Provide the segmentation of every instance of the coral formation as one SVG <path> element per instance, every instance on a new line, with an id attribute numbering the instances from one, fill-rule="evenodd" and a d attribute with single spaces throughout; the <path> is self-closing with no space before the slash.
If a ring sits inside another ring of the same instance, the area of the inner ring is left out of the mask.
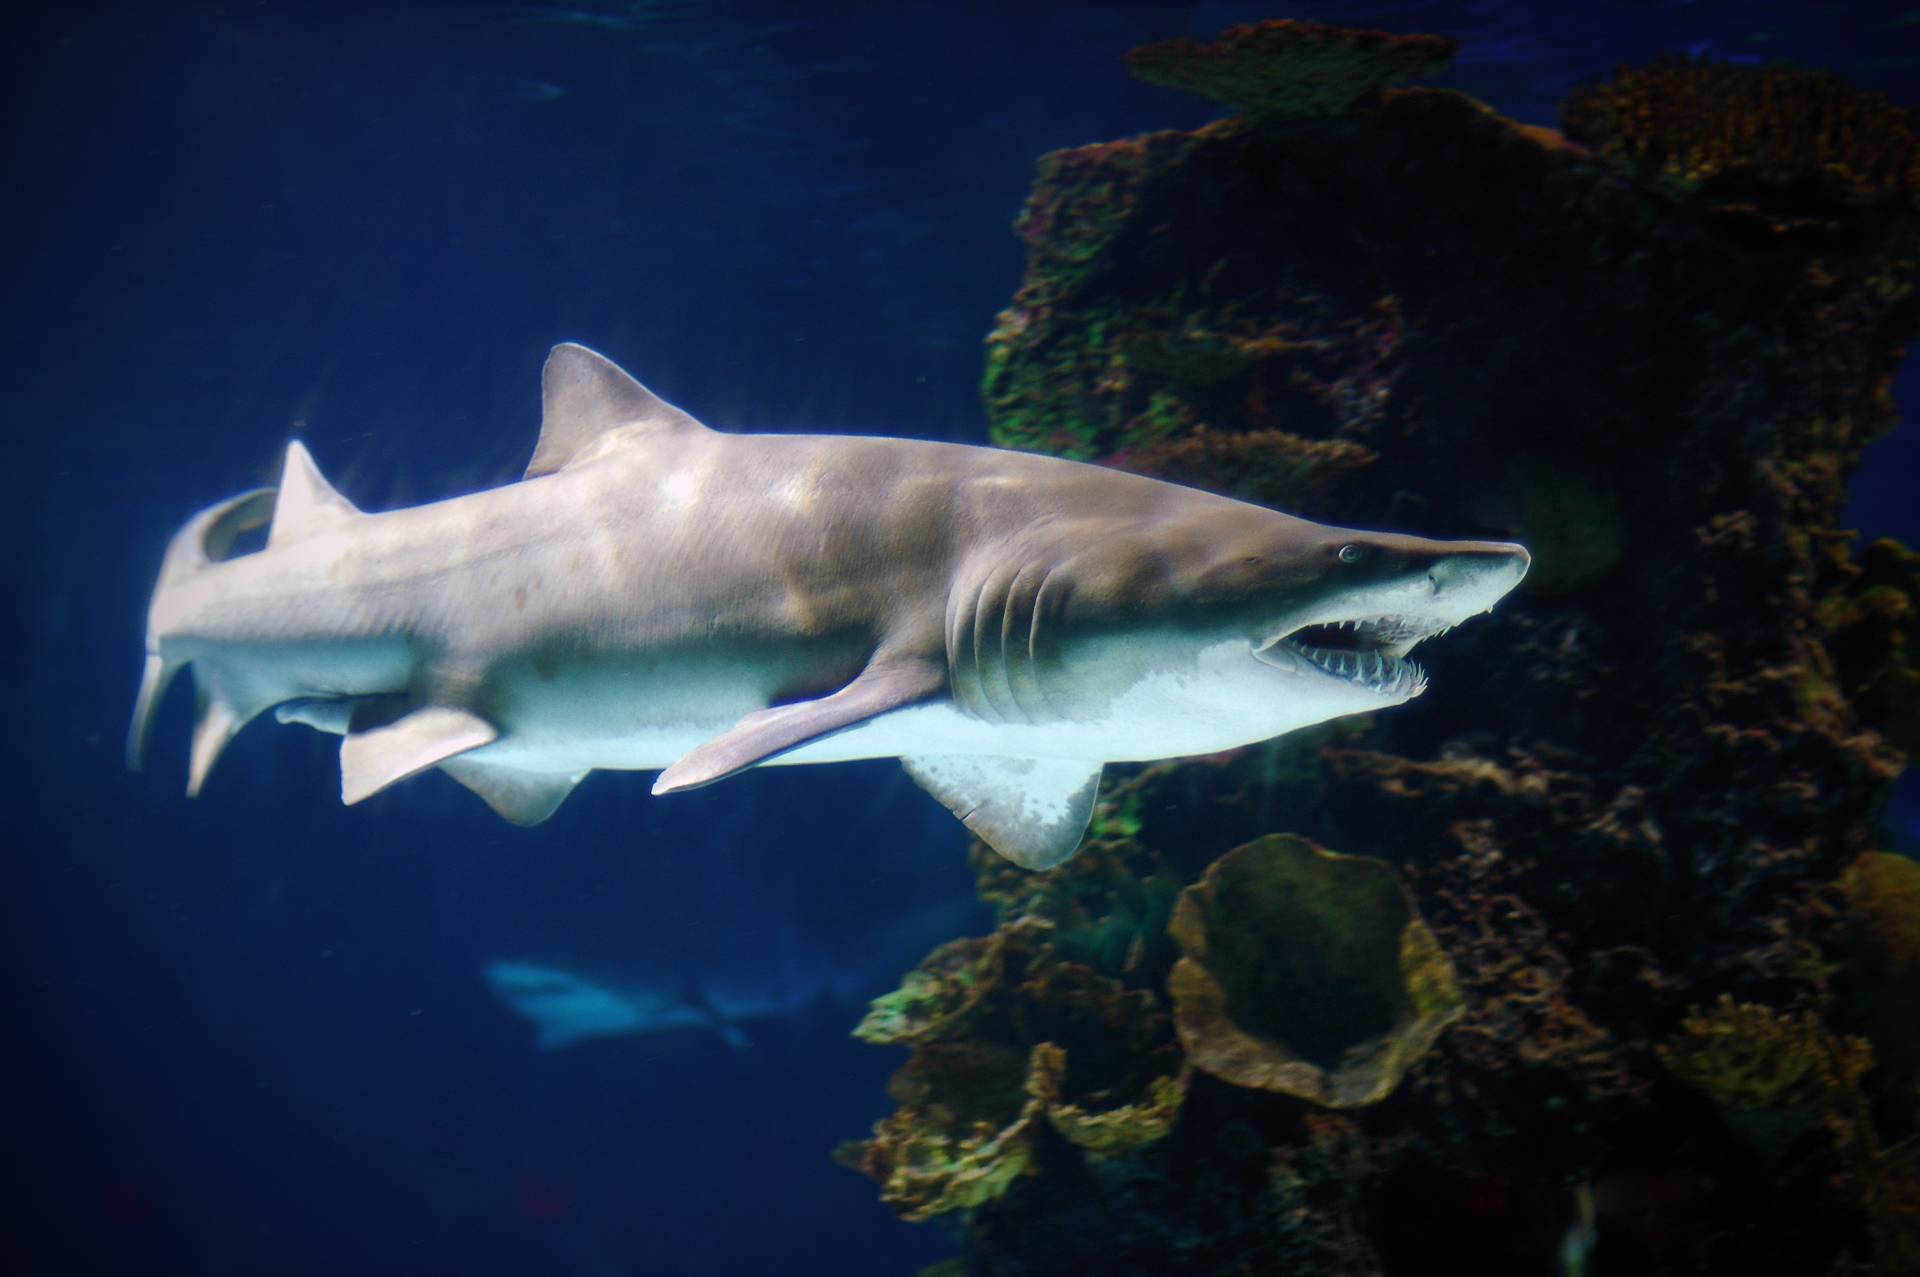
<path id="1" fill-rule="evenodd" d="M 1674 58 L 1637 69 L 1622 68 L 1612 81 L 1577 90 L 1562 107 L 1566 133 L 1615 166 L 1676 197 L 1707 194 L 1719 197 L 1783 197 L 1808 207 L 1836 204 L 1911 204 L 1920 189 L 1920 157 L 1911 114 L 1880 95 L 1859 92 L 1830 74 L 1782 66 L 1751 68 Z"/>
<path id="2" fill-rule="evenodd" d="M 1889 1115 L 1896 1130 L 1912 1124 L 1920 1097 L 1920 862 L 1887 852 L 1862 852 L 1838 882 L 1846 926 L 1849 1017 L 1872 1041 L 1880 1067 L 1873 1080 L 1878 1107 Z"/>
<path id="3" fill-rule="evenodd" d="M 877 1045 L 915 1045 L 957 1035 L 996 987 L 1003 974 L 1009 946 L 1021 944 L 1026 937 L 1022 931 L 999 931 L 985 938 L 961 938 L 942 945 L 905 976 L 899 989 L 874 1001 L 867 1014 L 853 1032 L 856 1038 Z"/>
<path id="4" fill-rule="evenodd" d="M 1872 1066 L 1872 1051 L 1862 1039 L 1835 1039 L 1814 1012 L 1783 1013 L 1762 1005 L 1736 1003 L 1725 994 L 1710 1010 L 1697 1009 L 1685 1018 L 1676 1034 L 1657 1048 L 1660 1059 L 1675 1075 L 1704 1092 L 1724 1108 L 1741 1112 L 1771 1109 L 1801 1109 L 1816 1113 L 1832 1105 L 1834 1097 L 1856 1088 L 1862 1075 Z"/>
<path id="5" fill-rule="evenodd" d="M 1820 602 L 1817 617 L 1833 659 L 1841 689 L 1865 723 L 1884 734 L 1910 757 L 1920 756 L 1920 555 L 1885 537 L 1866 546 L 1855 564 L 1844 560 L 1836 564 L 1842 582 Z"/>
<path id="6" fill-rule="evenodd" d="M 1060 1138 L 1095 1164 L 1136 1150 L 1167 1136 L 1187 1094 L 1190 1079 L 1171 1050 L 1171 1029 L 1158 997 L 1068 958 L 1059 943 L 1068 937 L 1043 917 L 1021 914 L 984 939 L 954 941 L 936 950 L 890 994 L 877 999 L 855 1034 L 874 1044 L 913 1045 L 914 1051 L 889 1088 L 900 1109 L 877 1125 L 870 1139 L 842 1145 L 838 1160 L 881 1181 L 883 1198 L 911 1220 L 974 1209 L 1005 1194 L 1032 1165 L 1041 1131 Z"/>
<path id="7" fill-rule="evenodd" d="M 907 1220 L 922 1220 L 949 1212 L 975 1208 L 1005 1193 L 1013 1181 L 1031 1168 L 1033 1131 L 1042 1119 L 1045 1091 L 1058 1065 L 1039 1048 L 1026 1060 L 1016 1049 L 995 1044 L 970 1041 L 920 1047 L 895 1077 L 889 1091 L 900 1108 L 878 1124 L 871 1140 L 841 1146 L 837 1159 L 881 1182 L 883 1199 Z"/>
<path id="8" fill-rule="evenodd" d="M 1210 44 L 1182 38 L 1136 48 L 1126 59 L 1130 72 L 1145 82 L 1187 91 L 1231 106 L 1257 120 L 1341 114 L 1376 98 L 1385 85 L 1409 79 L 1429 77 L 1444 69 L 1458 48 L 1456 42 L 1442 37 L 1393 35 L 1296 20 L 1272 20 L 1232 27 Z"/>
<path id="9" fill-rule="evenodd" d="M 1902 856 L 1876 851 L 1861 854 L 1841 879 L 1849 920 L 1855 930 L 1854 941 L 1866 954 L 1860 965 L 1871 971 L 1877 987 L 1873 1001 L 1906 1030 L 1910 1047 L 1920 1047 L 1920 863 Z"/>
<path id="10" fill-rule="evenodd" d="M 1028 875 L 975 850 L 979 890 L 1001 918 L 997 937 L 944 950 L 862 1032 L 915 1047 L 899 1112 L 850 1154 L 912 1211 L 958 1213 L 974 1277 L 1101 1268 L 1169 1273 L 1553 1271 L 1572 1223 L 1586 1220 L 1595 1272 L 1893 1272 L 1920 1269 L 1920 1179 L 1909 994 L 1909 861 L 1882 860 L 1885 790 L 1919 742 L 1916 556 L 1889 541 L 1861 547 L 1837 523 L 1860 451 L 1896 420 L 1889 385 L 1920 324 L 1920 230 L 1911 117 L 1819 75 L 1686 64 L 1623 73 L 1567 105 L 1570 142 L 1449 92 L 1368 84 L 1243 116 L 1044 156 L 1018 231 L 1030 249 L 1026 277 L 989 338 L 983 392 L 994 441 L 1204 483 L 1334 523 L 1534 542 L 1533 587 L 1435 647 L 1431 688 L 1418 702 L 1222 756 L 1110 770 L 1087 848 L 1055 872 Z M 1387 977 L 1377 918 L 1389 905 L 1419 918 L 1450 965 L 1460 1016 L 1386 1088 L 1251 1087 L 1283 1042 L 1324 1074 L 1395 1017 L 1376 1009 L 1303 1046 L 1279 1008 L 1302 1000 L 1273 976 L 1337 970 L 1354 916 L 1376 918 L 1366 969 Z M 1242 923 L 1300 914 L 1235 879 L 1276 832 L 1385 861 L 1391 881 L 1303 924 Z M 1213 967 L 1211 1003 L 1196 1015 L 1194 970 Z M 1347 1093 L 1376 1101 L 1332 1113 L 1315 1101 Z M 992 1172 L 963 1160 L 993 1144 Z"/>
<path id="11" fill-rule="evenodd" d="M 1049 1125 L 1096 1163 L 1128 1154 L 1166 1137 L 1178 1115 L 1190 1085 L 1190 1072 L 1152 1078 L 1140 1100 L 1104 1109 L 1066 1100 L 1068 1053 L 1053 1043 L 1044 1043 L 1035 1047 L 1036 1067 L 1042 1070 L 1034 1083 Z"/>
<path id="12" fill-rule="evenodd" d="M 1328 1106 L 1353 1107 L 1381 1100 L 1463 1009 L 1450 966 L 1391 867 L 1380 861 L 1331 853 L 1297 837 L 1273 834 L 1221 856 L 1180 898 L 1168 929 L 1184 954 L 1167 977 L 1178 1035 L 1193 1066 L 1239 1085 L 1299 1096 Z"/>
<path id="13" fill-rule="evenodd" d="M 1874 1050 L 1863 1038 L 1833 1034 L 1813 1012 L 1783 1013 L 1723 997 L 1710 1009 L 1696 1009 L 1659 1051 L 1661 1059 L 1677 1076 L 1712 1098 L 1738 1136 L 1780 1174 L 1805 1176 L 1809 1170 L 1826 1170 L 1851 1188 L 1863 1207 L 1880 1272 L 1912 1272 L 1920 1261 L 1920 1140 L 1910 1136 L 1895 1148 L 1882 1148 L 1862 1081 L 1875 1066 Z M 1862 886 L 1856 881 L 1848 889 L 1856 895 Z M 1909 1070 L 1901 1080 L 1919 1082 Z M 1867 866 L 1868 875 L 1886 867 Z"/>

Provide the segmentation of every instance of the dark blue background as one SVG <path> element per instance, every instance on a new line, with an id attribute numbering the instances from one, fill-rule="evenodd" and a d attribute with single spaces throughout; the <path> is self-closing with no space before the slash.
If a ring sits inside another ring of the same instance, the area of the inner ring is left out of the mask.
<path id="1" fill-rule="evenodd" d="M 437 775 L 342 810 L 332 740 L 260 724 L 234 745 L 199 802 L 180 797 L 189 709 L 178 691 L 161 714 L 150 772 L 129 778 L 119 761 L 151 578 L 167 538 L 201 504 L 273 478 L 285 438 L 299 432 L 339 487 L 368 509 L 414 503 L 512 479 L 531 450 L 540 359 L 555 340 L 584 340 L 714 425 L 979 437 L 980 342 L 1022 268 L 1011 226 L 1041 151 L 1207 119 L 1207 105 L 1130 82 L 1119 59 L 1133 44 L 1270 14 L 1258 5 L 934 4 L 350 5 L 52 6 L 6 18 L 6 478 L 19 570 L 9 617 L 17 640 L 6 856 L 8 1225 L 0 1242 L 44 1272 L 906 1273 L 948 1251 L 938 1230 L 903 1226 L 826 1153 L 888 1109 L 883 1082 L 898 1056 L 847 1041 L 856 1008 L 823 1006 L 735 1051 L 702 1036 L 598 1042 L 543 1056 L 479 985 L 479 964 L 497 955 L 737 974 L 778 968 L 796 950 L 871 966 L 885 920 L 967 891 L 958 827 L 887 765 L 777 770 L 657 803 L 637 777 L 595 776 L 546 827 L 517 831 Z M 1312 16 L 1460 36 L 1466 50 L 1444 81 L 1538 123 L 1577 80 L 1671 49 L 1827 65 L 1911 103 L 1920 30 L 1896 5 L 1611 2 L 1580 5 L 1322 4 Z M 1920 451 L 1911 429 L 1872 453 L 1851 519 L 1917 540 L 1910 498 Z M 1920 806 L 1893 815 L 1898 837 L 1920 836 Z"/>

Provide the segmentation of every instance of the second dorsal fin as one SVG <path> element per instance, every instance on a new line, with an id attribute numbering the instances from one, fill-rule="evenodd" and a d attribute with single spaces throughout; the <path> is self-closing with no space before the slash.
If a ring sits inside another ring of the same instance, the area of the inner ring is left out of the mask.
<path id="1" fill-rule="evenodd" d="M 324 478 L 303 443 L 296 439 L 289 442 L 268 538 L 269 546 L 280 545 L 357 517 L 361 513 Z"/>
<path id="2" fill-rule="evenodd" d="M 661 400 L 606 357 L 578 344 L 564 343 L 553 348 L 543 370 L 543 417 L 540 435 L 524 477 L 532 478 L 557 471 L 580 455 L 605 433 L 619 427 L 638 426 L 667 431 L 704 431 L 706 427 L 690 415 Z"/>

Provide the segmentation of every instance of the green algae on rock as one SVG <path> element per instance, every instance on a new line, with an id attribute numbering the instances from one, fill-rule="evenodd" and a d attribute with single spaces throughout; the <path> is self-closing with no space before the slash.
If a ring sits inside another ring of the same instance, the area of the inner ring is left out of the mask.
<path id="1" fill-rule="evenodd" d="M 1292 835 L 1271 835 L 1231 851 L 1181 896 L 1168 929 L 1184 954 L 1168 978 L 1180 1040 L 1194 1066 L 1237 1085 L 1289 1094 L 1332 1107 L 1362 1106 L 1383 1099 L 1463 1009 L 1450 966 L 1392 867 L 1378 860 L 1332 853 Z"/>

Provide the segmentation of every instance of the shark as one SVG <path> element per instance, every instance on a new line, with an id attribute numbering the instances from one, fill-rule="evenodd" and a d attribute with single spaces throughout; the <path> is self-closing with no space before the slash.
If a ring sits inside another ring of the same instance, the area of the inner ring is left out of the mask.
<path id="1" fill-rule="evenodd" d="M 701 896 L 706 906 L 754 920 L 719 953 L 691 951 L 683 941 L 654 928 L 630 951 L 583 966 L 572 957 L 492 958 L 479 971 L 494 998 L 534 1028 L 534 1047 L 550 1051 L 597 1039 L 690 1031 L 715 1035 L 731 1047 L 752 1047 L 748 1027 L 846 1011 L 896 987 L 934 945 L 988 928 L 990 919 L 972 893 L 928 901 L 835 932 L 829 941 L 814 941 L 746 889 L 724 875 Z"/>
<path id="2" fill-rule="evenodd" d="M 262 713 L 340 736 L 341 800 L 353 805 L 432 768 L 448 774 L 512 823 L 542 823 L 593 770 L 657 771 L 653 794 L 691 791 L 756 767 L 899 757 L 913 778 L 1002 856 L 1034 870 L 1063 863 L 1084 839 L 1105 765 L 1212 754 L 1419 697 L 1429 680 L 1412 649 L 1492 607 L 1522 580 L 1531 559 L 1522 545 L 1338 528 L 1171 482 L 1042 454 L 908 438 L 718 431 L 662 400 L 603 355 L 569 342 L 553 348 L 543 368 L 541 429 L 522 479 L 499 487 L 388 512 L 362 512 L 326 480 L 299 439 L 288 444 L 279 485 L 238 494 L 195 514 L 169 542 L 152 597 L 127 757 L 139 769 L 156 708 L 179 670 L 192 668 L 196 698 L 186 792 L 197 795 L 234 734 Z"/>
<path id="3" fill-rule="evenodd" d="M 641 951 L 593 965 L 592 975 L 567 958 L 502 958 L 485 961 L 480 974 L 494 999 L 534 1028 L 534 1047 L 545 1052 L 596 1039 L 686 1032 L 712 1034 L 736 1049 L 752 1046 L 748 1027 L 846 1012 L 897 986 L 935 944 L 984 930 L 991 921 L 970 892 L 882 915 L 840 945 L 812 943 L 749 895 L 728 898 L 737 913 L 757 915 L 746 943 L 729 942 L 726 961 L 689 954 L 685 946 L 655 932 Z"/>
<path id="4" fill-rule="evenodd" d="M 535 1046 L 541 1050 L 554 1050 L 592 1039 L 688 1030 L 711 1031 L 735 1049 L 751 1045 L 741 1022 L 786 1013 L 792 1008 L 770 1004 L 734 1007 L 719 1006 L 702 989 L 690 984 L 617 989 L 562 968 L 530 962 L 504 960 L 488 962 L 481 973 L 493 996 L 535 1028 Z"/>

